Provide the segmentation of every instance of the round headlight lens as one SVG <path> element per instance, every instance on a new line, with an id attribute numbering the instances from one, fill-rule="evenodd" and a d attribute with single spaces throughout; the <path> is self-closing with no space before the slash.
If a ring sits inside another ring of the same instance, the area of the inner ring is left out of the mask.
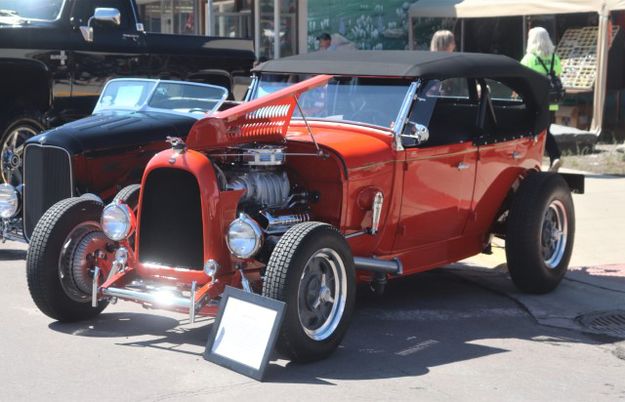
<path id="1" fill-rule="evenodd" d="M 238 219 L 235 220 L 230 224 L 227 237 L 227 244 L 232 254 L 239 258 L 249 258 L 256 254 L 262 245 L 262 232 L 257 222 L 245 214 L 241 214 Z"/>
<path id="2" fill-rule="evenodd" d="M 18 211 L 19 207 L 19 198 L 17 190 L 12 186 L 8 184 L 4 183 L 0 185 L 0 218 L 7 219 L 12 217 L 16 215 Z"/>
<path id="3" fill-rule="evenodd" d="M 115 241 L 120 241 L 130 236 L 134 230 L 135 220 L 133 212 L 126 204 L 120 203 L 113 203 L 106 206 L 103 211 L 101 219 L 101 227 L 106 236 Z"/>

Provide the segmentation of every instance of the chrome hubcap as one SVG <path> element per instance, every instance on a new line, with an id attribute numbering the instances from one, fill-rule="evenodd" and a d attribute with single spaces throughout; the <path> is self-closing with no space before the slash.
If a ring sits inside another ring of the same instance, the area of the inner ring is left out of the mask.
<path id="1" fill-rule="evenodd" d="M 58 271 L 61 284 L 67 296 L 74 301 L 86 303 L 91 301 L 91 288 L 96 260 L 106 255 L 107 239 L 101 231 L 100 225 L 96 222 L 86 222 L 73 229 L 67 237 L 65 241 L 59 257 Z"/>
<path id="2" fill-rule="evenodd" d="M 566 210 L 562 202 L 558 200 L 553 200 L 547 209 L 543 219 L 541 238 L 541 249 L 543 258 L 545 263 L 550 269 L 554 269 L 559 265 L 563 258 L 567 243 L 568 229 L 568 218 Z"/>
<path id="3" fill-rule="evenodd" d="M 345 308 L 347 288 L 345 264 L 340 256 L 334 250 L 326 248 L 317 251 L 307 262 L 301 276 L 298 291 L 298 312 L 300 323 L 306 334 L 312 339 L 318 341 L 326 339 L 332 335 L 340 322 Z"/>
<path id="4" fill-rule="evenodd" d="M 27 126 L 22 126 L 16 128 L 7 135 L 2 144 L 2 148 L 0 152 L 1 170 L 2 178 L 4 182 L 15 186 L 22 184 L 23 179 L 21 169 L 25 141 L 30 138 L 38 134 L 36 130 Z"/>

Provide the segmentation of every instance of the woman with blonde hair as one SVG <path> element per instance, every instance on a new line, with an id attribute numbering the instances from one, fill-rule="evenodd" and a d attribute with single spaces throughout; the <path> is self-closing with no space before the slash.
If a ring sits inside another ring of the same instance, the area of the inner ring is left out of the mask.
<path id="1" fill-rule="evenodd" d="M 454 35 L 451 31 L 445 30 L 440 30 L 435 32 L 432 38 L 430 46 L 430 51 L 441 51 L 452 52 L 455 50 L 456 46 Z"/>
<path id="2" fill-rule="evenodd" d="M 555 47 L 551 40 L 548 31 L 542 27 L 536 27 L 529 30 L 526 53 L 520 63 L 535 71 L 544 75 L 554 74 L 556 76 L 560 76 L 562 71 L 561 61 L 555 52 Z M 550 159 L 550 171 L 557 171 L 561 165 L 560 159 L 561 155 L 560 151 L 550 128 L 547 133 L 546 144 L 546 150 Z M 554 122 L 555 112 L 559 108 L 557 104 L 551 104 L 549 108 L 551 112 L 551 121 Z"/>

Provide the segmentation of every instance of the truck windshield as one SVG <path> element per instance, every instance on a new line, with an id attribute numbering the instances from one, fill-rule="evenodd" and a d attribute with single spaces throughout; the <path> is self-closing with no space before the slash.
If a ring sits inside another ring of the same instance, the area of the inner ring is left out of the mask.
<path id="1" fill-rule="evenodd" d="M 117 79 L 109 82 L 103 91 L 94 110 L 94 114 L 106 110 L 116 110 L 135 111 L 147 109 L 163 109 L 181 113 L 204 114 L 213 112 L 219 108 L 228 95 L 228 91 L 222 87 L 205 84 L 189 83 L 174 81 L 164 81 L 144 79 Z"/>
<path id="2" fill-rule="evenodd" d="M 0 21 L 7 18 L 14 18 L 44 20 L 54 20 L 58 18 L 61 12 L 65 0 L 0 0 Z"/>
<path id="3" fill-rule="evenodd" d="M 325 86 L 310 90 L 300 96 L 299 103 L 306 118 L 362 123 L 383 127 L 389 129 L 393 127 L 394 122 L 397 117 L 406 93 L 410 85 L 410 81 L 401 79 L 362 77 L 336 77 Z M 292 84 L 311 77 L 300 75 L 272 74 L 262 76 L 253 97 L 257 98 L 284 88 Z M 293 116 L 294 118 L 302 117 L 297 109 Z"/>

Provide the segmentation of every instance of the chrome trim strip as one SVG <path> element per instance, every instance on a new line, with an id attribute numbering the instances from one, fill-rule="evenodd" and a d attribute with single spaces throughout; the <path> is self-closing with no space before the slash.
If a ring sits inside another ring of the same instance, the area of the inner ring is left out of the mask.
<path id="1" fill-rule="evenodd" d="M 28 148 L 31 147 L 37 146 L 41 148 L 54 148 L 59 149 L 66 153 L 68 157 L 69 170 L 70 174 L 70 184 L 71 194 L 66 198 L 70 198 L 74 196 L 73 166 L 72 163 L 71 156 L 68 151 L 64 148 L 57 146 L 48 145 L 44 145 L 36 143 L 32 143 L 27 145 L 24 149 L 23 170 L 23 176 L 24 180 L 27 176 L 26 173 L 26 161 Z M 22 224 L 24 239 L 29 243 L 30 239 L 27 235 L 25 230 L 26 212 L 26 189 L 27 183 L 23 181 L 24 189 L 22 195 Z"/>
<path id="2" fill-rule="evenodd" d="M 476 153 L 478 152 L 477 148 L 473 149 L 469 149 L 452 153 L 444 153 L 433 155 L 426 156 L 407 159 L 406 158 L 406 162 L 411 162 L 415 161 L 428 160 L 441 158 L 446 157 L 450 157 L 463 155 L 465 154 Z"/>

